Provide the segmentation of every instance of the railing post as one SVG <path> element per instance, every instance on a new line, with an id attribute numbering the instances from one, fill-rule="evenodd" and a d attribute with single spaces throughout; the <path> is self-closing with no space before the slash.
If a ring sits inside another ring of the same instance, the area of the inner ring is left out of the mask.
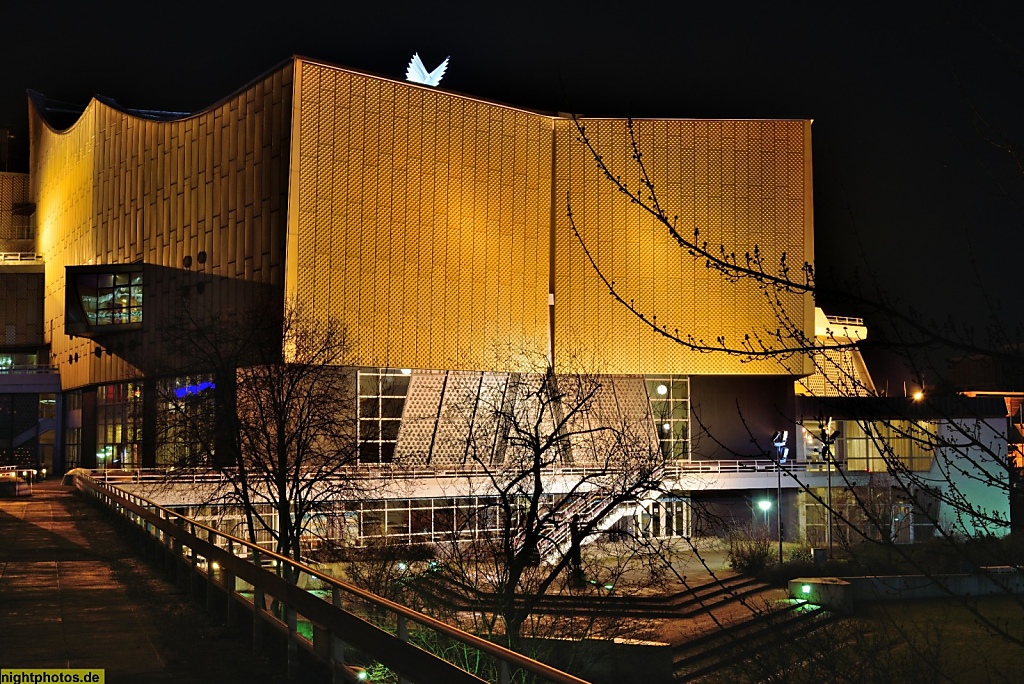
<path id="1" fill-rule="evenodd" d="M 262 629 L 263 613 L 265 609 L 265 599 L 262 587 L 257 584 L 253 584 L 253 649 L 258 651 L 263 647 Z M 257 567 L 262 567 L 261 556 L 258 547 L 254 546 L 251 549 L 252 563 Z"/>
<path id="2" fill-rule="evenodd" d="M 172 546 L 173 568 L 173 575 L 176 585 L 180 586 L 180 575 L 182 560 L 183 546 L 179 535 L 175 535 L 171 542 Z M 176 518 L 176 525 L 180 532 L 183 528 L 183 522 L 181 518 Z"/>
<path id="3" fill-rule="evenodd" d="M 235 575 L 232 571 L 225 567 L 222 571 L 223 584 L 226 595 L 225 620 L 228 625 L 233 627 L 236 623 L 236 612 L 234 596 L 236 588 L 236 579 Z M 229 536 L 228 541 L 228 552 L 233 558 L 234 550 L 233 539 Z"/>
<path id="4" fill-rule="evenodd" d="M 215 560 L 208 555 L 207 562 L 206 604 L 207 611 L 212 614 L 214 610 L 215 596 L 215 571 L 214 566 Z M 207 532 L 207 541 L 213 546 L 215 546 L 214 539 L 214 531 L 210 528 Z"/>
<path id="5" fill-rule="evenodd" d="M 194 546 L 190 546 L 190 551 L 191 571 L 189 577 L 189 587 L 190 597 L 194 599 L 196 592 L 196 580 L 198 572 L 198 558 L 196 550 Z M 190 522 L 190 531 L 193 537 L 195 536 L 195 524 Z"/>
<path id="6" fill-rule="evenodd" d="M 331 630 L 329 646 L 330 660 L 333 684 L 344 684 L 347 680 L 347 674 L 345 670 L 345 646 L 339 634 Z M 341 592 L 340 588 L 336 585 L 332 585 L 332 604 L 335 608 L 342 609 Z"/>
<path id="7" fill-rule="evenodd" d="M 298 645 L 297 628 L 297 617 L 295 609 L 287 603 L 284 607 L 285 611 L 285 621 L 287 628 L 287 673 L 289 681 L 299 681 Z"/>
<path id="8" fill-rule="evenodd" d="M 510 684 L 511 680 L 509 666 L 506 660 L 503 659 L 499 661 L 499 669 L 498 684 Z"/>
<path id="9" fill-rule="evenodd" d="M 399 614 L 397 617 L 397 630 L 399 639 L 404 642 L 408 642 L 408 628 L 406 616 Z M 411 684 L 409 679 L 408 679 L 401 673 L 399 673 L 399 684 Z"/>

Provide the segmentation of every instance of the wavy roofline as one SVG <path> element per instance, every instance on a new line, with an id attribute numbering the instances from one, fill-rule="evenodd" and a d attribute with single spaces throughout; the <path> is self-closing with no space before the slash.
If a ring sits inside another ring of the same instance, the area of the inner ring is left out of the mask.
<path id="1" fill-rule="evenodd" d="M 254 87 L 269 76 L 301 61 L 366 77 L 401 84 L 408 87 L 443 93 L 453 97 L 492 105 L 554 120 L 621 121 L 653 122 L 662 121 L 728 122 L 798 122 L 813 123 L 814 119 L 809 117 L 769 118 L 741 117 L 665 117 L 591 116 L 529 108 L 447 89 L 437 88 L 415 83 L 298 54 L 294 54 L 265 70 L 242 85 L 209 105 L 192 112 L 174 112 L 138 109 L 125 107 L 111 97 L 95 94 L 84 106 L 80 115 L 66 128 L 58 128 L 46 113 L 46 98 L 44 94 L 30 89 L 27 93 L 30 106 L 34 111 L 37 119 L 43 123 L 52 134 L 62 135 L 72 132 L 90 112 L 94 105 L 102 105 L 127 117 L 138 120 L 165 123 L 180 122 L 205 115 L 223 106 L 238 96 Z"/>
<path id="2" fill-rule="evenodd" d="M 109 96 L 93 95 L 84 106 L 82 112 L 73 123 L 65 128 L 58 128 L 46 115 L 45 106 L 46 98 L 43 93 L 29 89 L 27 93 L 30 106 L 36 114 L 36 118 L 44 124 L 51 133 L 62 135 L 72 132 L 87 115 L 94 105 L 102 105 L 132 119 L 162 123 L 171 123 L 185 121 L 205 115 L 223 106 L 239 95 L 254 87 L 269 76 L 295 63 L 296 56 L 291 56 L 265 70 L 242 85 L 209 105 L 191 112 L 171 112 L 131 108 L 125 107 Z M 161 116 L 145 116 L 146 111 L 150 111 Z"/>

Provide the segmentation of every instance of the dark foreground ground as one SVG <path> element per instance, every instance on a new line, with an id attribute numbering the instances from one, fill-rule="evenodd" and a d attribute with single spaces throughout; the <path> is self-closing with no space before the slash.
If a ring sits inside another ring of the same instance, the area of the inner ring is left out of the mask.
<path id="1" fill-rule="evenodd" d="M 236 633 L 218 625 L 188 600 L 187 593 L 161 576 L 141 558 L 123 527 L 112 525 L 110 519 L 100 510 L 55 481 L 35 486 L 33 497 L 0 498 L 0 668 L 105 668 L 107 682 L 217 682 L 221 684 L 275 682 L 284 680 L 281 663 L 255 655 Z"/>

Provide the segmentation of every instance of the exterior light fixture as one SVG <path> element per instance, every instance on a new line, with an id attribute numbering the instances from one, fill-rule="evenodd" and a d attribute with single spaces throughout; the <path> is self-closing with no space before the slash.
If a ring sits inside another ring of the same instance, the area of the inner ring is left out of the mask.
<path id="1" fill-rule="evenodd" d="M 407 564 L 403 562 L 399 562 L 397 565 L 398 570 L 404 572 L 408 568 Z"/>
<path id="2" fill-rule="evenodd" d="M 411 375 L 412 370 L 408 368 L 403 368 L 401 369 L 400 370 L 401 374 L 406 375 Z"/>
<path id="3" fill-rule="evenodd" d="M 656 390 L 658 394 L 663 396 L 667 394 L 668 390 L 667 386 L 663 384 L 659 384 L 656 389 Z"/>
<path id="4" fill-rule="evenodd" d="M 757 502 L 758 508 L 763 512 L 764 516 L 764 524 L 766 530 L 768 526 L 768 513 L 773 503 L 769 500 L 765 499 Z"/>
<path id="5" fill-rule="evenodd" d="M 662 427 L 664 432 L 669 432 L 672 426 L 668 423 L 664 423 Z"/>
<path id="6" fill-rule="evenodd" d="M 802 586 L 801 584 L 801 593 L 805 595 L 807 595 L 811 593 L 811 585 L 807 584 L 803 584 Z"/>
<path id="7" fill-rule="evenodd" d="M 912 397 L 915 402 L 918 402 L 924 399 L 924 395 L 923 391 L 919 390 L 913 393 Z"/>

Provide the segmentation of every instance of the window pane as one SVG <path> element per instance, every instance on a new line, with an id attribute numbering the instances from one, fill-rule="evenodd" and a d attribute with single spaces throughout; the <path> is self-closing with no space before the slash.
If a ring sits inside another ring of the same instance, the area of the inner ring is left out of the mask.
<path id="1" fill-rule="evenodd" d="M 378 377 L 373 374 L 359 374 L 359 394 L 362 396 L 376 396 L 379 390 Z"/>
<path id="2" fill-rule="evenodd" d="M 382 380 L 382 395 L 406 396 L 408 392 L 410 377 L 405 375 L 399 375 L 395 376 L 385 376 Z"/>
<path id="3" fill-rule="evenodd" d="M 404 399 L 392 398 L 383 398 L 380 403 L 381 409 L 381 417 L 386 418 L 401 418 L 404 403 Z"/>
<path id="4" fill-rule="evenodd" d="M 359 403 L 360 418 L 374 418 L 379 417 L 379 402 L 375 397 L 370 399 L 361 399 Z"/>
<path id="5" fill-rule="evenodd" d="M 399 431 L 400 421 L 396 420 L 382 420 L 380 424 L 380 440 L 391 441 L 397 440 Z"/>

